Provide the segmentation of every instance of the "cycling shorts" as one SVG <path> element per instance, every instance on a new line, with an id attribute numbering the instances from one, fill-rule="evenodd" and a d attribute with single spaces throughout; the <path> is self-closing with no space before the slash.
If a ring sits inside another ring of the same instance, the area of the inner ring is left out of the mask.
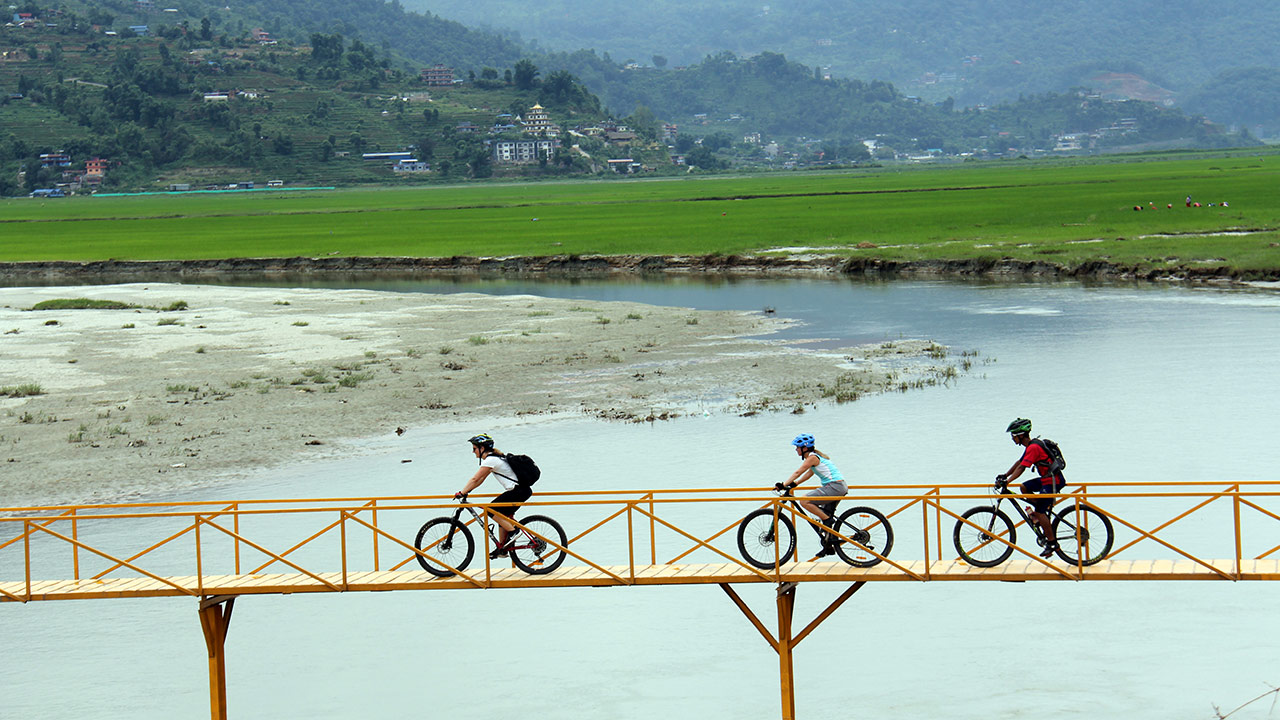
<path id="1" fill-rule="evenodd" d="M 1034 478 L 1021 484 L 1023 493 L 1028 495 L 1041 493 L 1052 494 L 1060 493 L 1066 482 L 1059 482 L 1051 478 Z M 1057 502 L 1057 498 L 1027 498 L 1026 500 L 1037 512 L 1048 515 L 1053 505 Z"/>
<path id="2" fill-rule="evenodd" d="M 532 496 L 532 489 L 528 486 L 519 485 L 505 492 L 496 497 L 491 508 L 496 513 L 509 517 L 513 517 L 520 503 L 527 501 Z"/>

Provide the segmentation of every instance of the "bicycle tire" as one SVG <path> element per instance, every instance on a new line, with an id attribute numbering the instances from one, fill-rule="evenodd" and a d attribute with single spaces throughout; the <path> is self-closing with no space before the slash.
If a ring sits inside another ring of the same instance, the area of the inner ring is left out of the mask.
<path id="1" fill-rule="evenodd" d="M 883 557 L 887 557 L 892 549 L 894 536 L 892 528 L 887 517 L 874 508 L 859 506 L 848 510 L 839 516 L 835 530 L 865 547 L 860 547 L 835 538 L 837 542 L 835 549 L 838 556 L 848 564 L 857 567 L 871 567 L 881 562 Z"/>
<path id="2" fill-rule="evenodd" d="M 978 506 L 965 511 L 961 517 L 982 528 L 982 531 L 962 521 L 957 521 L 953 535 L 955 548 L 963 560 L 970 565 L 986 568 L 996 566 L 1008 559 L 1013 552 L 1016 541 L 1016 532 L 1012 520 L 1003 512 L 988 506 Z M 1008 544 L 998 541 L 997 537 L 1005 539 Z"/>
<path id="3" fill-rule="evenodd" d="M 796 537 L 795 528 L 791 520 L 783 512 L 778 512 L 778 532 L 783 535 L 784 542 L 775 549 L 774 526 L 774 508 L 762 508 L 748 514 L 739 524 L 737 539 L 740 552 L 745 560 L 751 565 L 760 569 L 771 569 L 790 560 L 796 549 Z"/>
<path id="4" fill-rule="evenodd" d="M 1080 543 L 1076 535 L 1076 508 L 1073 503 L 1062 508 L 1054 517 L 1051 529 L 1058 544 L 1057 555 L 1063 560 L 1073 565 L 1090 566 L 1102 560 L 1110 553 L 1114 540 L 1114 529 L 1108 517 L 1096 509 L 1083 503 L 1079 507 L 1080 518 Z M 1080 544 L 1085 548 L 1086 556 L 1080 559 Z"/>
<path id="5" fill-rule="evenodd" d="M 429 572 L 439 577 L 451 577 L 456 573 L 440 563 L 447 563 L 459 571 L 465 570 L 473 556 L 475 545 L 471 531 L 460 521 L 451 517 L 439 517 L 429 521 L 420 528 L 415 539 L 415 548 L 431 556 L 431 559 L 421 554 L 414 554 L 420 565 Z"/>
<path id="6" fill-rule="evenodd" d="M 562 527 L 554 519 L 540 515 L 529 515 L 518 520 L 535 535 L 531 543 L 529 535 L 520 530 L 514 547 L 510 552 L 511 561 L 524 572 L 535 575 L 547 574 L 557 569 L 564 561 L 567 554 L 561 547 L 567 547 L 568 539 Z M 560 547 L 551 544 L 548 540 L 557 543 Z"/>

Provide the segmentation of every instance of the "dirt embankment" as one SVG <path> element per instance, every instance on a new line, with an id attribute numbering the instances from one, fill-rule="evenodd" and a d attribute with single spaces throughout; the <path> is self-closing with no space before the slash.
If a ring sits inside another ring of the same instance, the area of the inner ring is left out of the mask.
<path id="1" fill-rule="evenodd" d="M 1039 260 L 983 259 L 899 261 L 879 258 L 839 257 L 822 255 L 766 256 L 715 255 L 690 256 L 658 255 L 590 256 L 556 256 L 492 258 L 468 257 L 430 258 L 387 257 L 249 258 L 178 261 L 121 261 L 0 263 L 0 277 L 12 283 L 77 283 L 92 279 L 126 282 L 137 279 L 185 281 L 253 275 L 394 273 L 455 275 L 488 274 L 578 275 L 607 274 L 803 275 L 890 277 L 965 277 L 1177 281 L 1280 281 L 1280 270 L 1239 271 L 1230 268 L 1181 265 L 1153 268 L 1094 260 L 1072 265 Z"/>

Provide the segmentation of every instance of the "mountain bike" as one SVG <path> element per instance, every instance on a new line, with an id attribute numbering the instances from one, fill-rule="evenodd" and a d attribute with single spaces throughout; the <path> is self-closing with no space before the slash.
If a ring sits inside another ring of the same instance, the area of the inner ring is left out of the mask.
<path id="1" fill-rule="evenodd" d="M 971 508 L 962 514 L 965 521 L 957 521 L 954 530 L 954 547 L 965 562 L 978 567 L 995 567 L 1012 556 L 1016 542 L 1015 522 L 999 507 L 1007 501 L 1032 531 L 1040 548 L 1046 547 L 1046 539 L 1040 527 L 1032 521 L 1004 480 L 997 480 L 994 487 L 996 497 L 992 504 Z M 1114 540 L 1113 526 L 1105 514 L 1082 502 L 1064 504 L 1050 512 L 1051 534 L 1056 543 L 1056 556 L 1073 565 L 1092 565 L 1104 559 L 1111 550 Z"/>
<path id="2" fill-rule="evenodd" d="M 466 496 L 461 496 L 458 508 L 452 515 L 434 518 L 422 525 L 415 538 L 415 547 L 422 553 L 415 556 L 425 570 L 439 577 L 450 577 L 466 569 L 473 556 L 476 546 L 470 527 L 459 519 L 464 511 L 469 512 L 479 527 L 486 528 L 493 548 L 499 547 L 497 523 L 491 520 L 486 523 L 484 515 L 477 507 L 467 504 Z M 536 575 L 551 573 L 565 561 L 568 540 L 564 531 L 557 521 L 544 515 L 527 515 L 517 520 L 523 527 L 518 527 L 510 536 L 508 553 L 512 562 L 524 572 Z"/>
<path id="3" fill-rule="evenodd" d="M 831 519 L 811 525 L 820 541 L 829 536 L 835 540 L 834 552 L 845 562 L 856 567 L 872 567 L 888 555 L 893 546 L 893 531 L 888 519 L 876 509 L 863 506 L 853 507 L 836 517 L 835 512 L 839 499 L 819 504 Z M 771 569 L 790 560 L 796 549 L 796 529 L 790 517 L 781 508 L 767 507 L 750 512 L 739 524 L 737 539 L 740 552 L 748 564 L 761 569 Z M 791 488 L 775 492 L 782 497 L 793 497 Z M 830 534 L 831 530 L 849 539 L 851 543 Z M 798 508 L 802 507 L 797 500 L 789 500 Z M 800 515 L 807 517 L 807 513 L 800 508 Z"/>

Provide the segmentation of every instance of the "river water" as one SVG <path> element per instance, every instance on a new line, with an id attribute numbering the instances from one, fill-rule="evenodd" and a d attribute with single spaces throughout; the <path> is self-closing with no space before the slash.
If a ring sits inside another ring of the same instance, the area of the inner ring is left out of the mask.
<path id="1" fill-rule="evenodd" d="M 784 478 L 797 463 L 788 440 L 800 431 L 814 434 L 857 489 L 857 484 L 985 481 L 1017 459 L 1003 427 L 1020 415 L 1063 446 L 1072 480 L 1272 480 L 1280 460 L 1274 417 L 1280 398 L 1274 362 L 1280 355 L 1280 293 L 1264 290 L 1054 283 L 866 282 L 803 280 L 577 282 L 385 280 L 332 285 L 416 292 L 528 293 L 588 300 L 625 300 L 708 309 L 762 309 L 805 321 L 783 336 L 818 347 L 922 337 L 979 354 L 972 372 L 947 386 L 876 397 L 804 413 L 741 417 L 700 413 L 648 426 L 580 420 L 495 421 L 487 426 L 415 428 L 401 439 L 370 441 L 362 456 L 240 477 L 198 499 L 424 494 L 452 491 L 475 469 L 464 437 L 491 430 L 503 447 L 535 455 L 545 471 L 542 490 L 765 485 Z M 238 601 L 227 644 L 229 704 L 234 718 L 647 718 L 774 718 L 778 716 L 777 657 L 717 586 L 422 592 L 247 597 Z M 865 587 L 796 649 L 797 706 L 800 717 L 1091 718 L 1213 718 L 1280 683 L 1279 628 L 1271 583 L 1119 582 L 1115 583 L 874 583 Z M 5 649 L 0 664 L 3 717 L 198 718 L 208 715 L 205 651 L 193 600 L 144 599 L 0 606 Z M 811 583 L 798 589 L 796 622 L 803 625 L 845 588 Z M 746 585 L 739 593 L 772 626 L 774 590 Z M 1280 525 L 1260 525 L 1262 549 L 1280 544 Z M 1265 717 L 1269 698 L 1232 717 Z M 1166 519 L 1190 504 L 1152 514 Z"/>

